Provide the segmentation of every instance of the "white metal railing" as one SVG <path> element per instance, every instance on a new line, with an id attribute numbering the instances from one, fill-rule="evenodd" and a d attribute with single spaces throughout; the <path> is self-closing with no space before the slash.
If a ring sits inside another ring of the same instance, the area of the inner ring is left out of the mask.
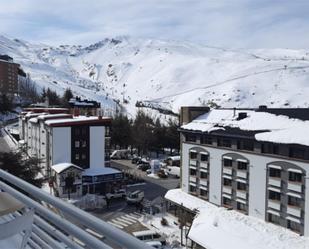
<path id="1" fill-rule="evenodd" d="M 47 243 L 51 248 L 59 247 L 59 240 L 63 246 L 62 248 L 75 248 L 80 249 L 84 247 L 77 244 L 75 238 L 85 244 L 86 248 L 103 249 L 108 249 L 113 248 L 107 244 L 117 245 L 121 248 L 153 248 L 148 245 L 121 230 L 120 230 L 84 211 L 58 198 L 53 196 L 34 186 L 0 169 L 0 189 L 10 194 L 22 202 L 28 207 L 33 208 L 35 212 L 34 227 L 31 238 L 29 242 L 35 248 L 35 244 L 44 249 Z M 69 221 L 45 206 L 41 204 L 44 203 L 63 213 L 65 217 L 71 218 L 74 222 Z M 89 228 L 94 231 L 104 236 L 102 240 L 88 233 L 85 228 Z M 21 189 L 29 195 L 24 194 L 12 187 L 12 185 Z M 10 182 L 10 186 L 5 182 Z"/>

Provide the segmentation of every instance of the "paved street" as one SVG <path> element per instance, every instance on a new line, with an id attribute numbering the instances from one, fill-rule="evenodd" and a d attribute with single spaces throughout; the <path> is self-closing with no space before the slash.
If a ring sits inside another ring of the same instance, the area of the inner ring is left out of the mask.
<path id="1" fill-rule="evenodd" d="M 128 205 L 124 199 L 118 198 L 120 199 L 115 199 L 110 202 L 109 208 L 105 208 L 102 210 L 97 210 L 91 213 L 103 220 L 129 233 L 136 231 L 143 230 L 147 230 L 147 228 L 140 224 L 137 219 L 141 215 L 134 205 Z M 146 181 L 143 183 L 135 186 L 127 187 L 127 191 L 130 192 L 136 190 L 143 190 L 145 194 L 145 199 L 152 200 L 160 196 L 164 197 L 165 193 L 170 189 L 177 188 L 179 183 L 179 179 L 173 178 L 162 179 L 158 179 L 152 178 L 147 176 L 146 173 L 136 169 L 136 165 L 131 163 L 129 160 L 119 160 L 111 162 L 111 166 L 118 169 L 132 172 L 144 179 Z"/>

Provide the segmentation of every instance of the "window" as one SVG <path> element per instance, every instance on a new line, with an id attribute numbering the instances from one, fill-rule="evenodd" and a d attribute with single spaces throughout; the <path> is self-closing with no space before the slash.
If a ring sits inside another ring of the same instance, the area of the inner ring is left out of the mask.
<path id="1" fill-rule="evenodd" d="M 190 152 L 190 159 L 197 159 L 197 153 L 195 152 Z"/>
<path id="2" fill-rule="evenodd" d="M 287 222 L 287 228 L 288 228 L 296 232 L 300 233 L 301 231 L 301 227 L 299 223 L 289 220 Z"/>
<path id="3" fill-rule="evenodd" d="M 194 175 L 196 175 L 196 170 L 194 169 L 190 169 L 190 175 L 196 176 Z"/>
<path id="4" fill-rule="evenodd" d="M 80 159 L 78 158 L 80 158 L 78 153 L 75 154 L 75 159 L 78 160 Z"/>
<path id="5" fill-rule="evenodd" d="M 246 184 L 241 182 L 237 182 L 237 190 L 239 190 L 246 191 L 247 187 L 247 185 Z"/>
<path id="6" fill-rule="evenodd" d="M 84 139 L 82 142 L 82 146 L 84 149 L 87 145 L 87 143 Z"/>
<path id="7" fill-rule="evenodd" d="M 262 146 L 261 151 L 262 149 L 262 153 L 271 154 L 279 154 L 279 146 L 274 144 L 268 143 L 263 143 Z"/>
<path id="8" fill-rule="evenodd" d="M 269 190 L 268 192 L 268 196 L 270 197 L 267 197 L 271 200 L 280 201 L 281 199 L 281 194 L 278 192 L 274 192 L 276 191 Z"/>
<path id="9" fill-rule="evenodd" d="M 43 131 L 42 129 L 42 133 L 45 133 L 44 129 Z"/>
<path id="10" fill-rule="evenodd" d="M 75 141 L 75 148 L 79 148 L 80 146 L 80 141 Z"/>
<path id="11" fill-rule="evenodd" d="M 196 187 L 191 185 L 190 186 L 190 192 L 196 192 Z"/>
<path id="12" fill-rule="evenodd" d="M 81 160 L 85 160 L 86 158 L 86 154 L 83 153 L 81 158 L 83 159 Z"/>
<path id="13" fill-rule="evenodd" d="M 251 140 L 243 140 L 243 144 L 242 149 L 244 150 L 253 151 L 254 149 L 254 142 Z"/>
<path id="14" fill-rule="evenodd" d="M 231 147 L 231 140 L 229 139 L 222 138 L 218 138 L 217 142 L 219 147 Z"/>
<path id="15" fill-rule="evenodd" d="M 293 172 L 289 172 L 289 181 L 296 182 L 300 182 L 301 184 L 302 180 L 302 175 L 301 173 Z"/>
<path id="16" fill-rule="evenodd" d="M 201 161 L 204 162 L 208 161 L 208 157 L 210 157 L 206 154 L 201 154 Z"/>
<path id="17" fill-rule="evenodd" d="M 246 211 L 247 207 L 245 206 L 247 205 L 240 202 L 237 202 L 237 210 L 244 211 Z"/>
<path id="18" fill-rule="evenodd" d="M 231 199 L 224 197 L 223 198 L 223 205 L 227 206 L 231 206 L 232 204 Z"/>
<path id="19" fill-rule="evenodd" d="M 288 196 L 288 205 L 293 206 L 300 207 L 301 205 L 301 199 L 293 196 Z"/>
<path id="20" fill-rule="evenodd" d="M 43 143 L 42 141 L 42 145 L 45 145 L 44 141 Z"/>
<path id="21" fill-rule="evenodd" d="M 301 148 L 294 147 L 290 147 L 289 150 L 289 157 L 295 158 L 304 159 L 305 154 L 305 150 Z"/>
<path id="22" fill-rule="evenodd" d="M 187 134 L 186 137 L 186 141 L 189 142 L 196 142 L 196 138 L 197 140 L 196 135 L 188 134 Z"/>
<path id="23" fill-rule="evenodd" d="M 268 221 L 275 224 L 280 224 L 280 217 L 276 215 L 269 213 L 268 214 Z"/>
<path id="24" fill-rule="evenodd" d="M 82 135 L 86 135 L 87 131 L 87 129 L 86 128 L 82 128 Z"/>
<path id="25" fill-rule="evenodd" d="M 280 169 L 270 168 L 269 169 L 269 177 L 272 177 L 281 178 L 281 170 Z"/>
<path id="26" fill-rule="evenodd" d="M 110 136 L 110 127 L 106 126 L 108 127 L 105 127 L 105 136 Z"/>
<path id="27" fill-rule="evenodd" d="M 80 135 L 80 131 L 77 127 L 75 130 L 75 135 L 78 135 L 76 136 Z"/>
<path id="28" fill-rule="evenodd" d="M 232 180 L 231 179 L 223 178 L 223 185 L 226 186 L 232 186 Z"/>
<path id="29" fill-rule="evenodd" d="M 228 159 L 224 159 L 224 167 L 232 167 L 232 160 Z"/>
<path id="30" fill-rule="evenodd" d="M 206 179 L 207 177 L 207 173 L 206 172 L 202 172 L 201 170 L 200 174 L 200 178 Z"/>
<path id="31" fill-rule="evenodd" d="M 239 170 L 247 170 L 247 163 L 245 162 L 240 162 L 240 160 L 237 164 L 238 171 Z"/>
<path id="32" fill-rule="evenodd" d="M 202 136 L 201 144 L 202 143 L 203 144 L 207 144 L 212 145 L 212 137 L 208 136 Z"/>
<path id="33" fill-rule="evenodd" d="M 203 189 L 200 189 L 200 195 L 203 196 L 207 196 L 207 191 Z"/>

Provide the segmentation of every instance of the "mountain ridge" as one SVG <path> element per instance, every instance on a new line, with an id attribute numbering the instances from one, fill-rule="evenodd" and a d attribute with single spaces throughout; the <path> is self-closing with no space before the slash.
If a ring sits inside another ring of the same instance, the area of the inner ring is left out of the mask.
<path id="1" fill-rule="evenodd" d="M 225 107 L 255 107 L 262 104 L 272 107 L 309 107 L 309 51 L 305 50 L 277 49 L 231 49 L 200 45 L 187 42 L 143 39 L 135 39 L 124 37 L 107 38 L 87 46 L 75 45 L 61 45 L 57 47 L 43 44 L 33 44 L 26 41 L 0 36 L 0 53 L 8 54 L 28 72 L 39 88 L 48 87 L 61 93 L 65 88 L 70 87 L 76 95 L 99 101 L 107 108 L 114 109 L 119 102 L 125 111 L 133 115 L 136 111 L 135 103 L 144 101 L 177 112 L 182 105 L 219 105 Z"/>

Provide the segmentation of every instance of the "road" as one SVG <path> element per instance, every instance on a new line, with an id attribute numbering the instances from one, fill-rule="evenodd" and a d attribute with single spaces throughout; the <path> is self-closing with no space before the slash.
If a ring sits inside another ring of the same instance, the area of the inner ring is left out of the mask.
<path id="1" fill-rule="evenodd" d="M 127 191 L 130 192 L 136 190 L 143 190 L 145 194 L 145 199 L 152 200 L 160 196 L 163 197 L 169 189 L 173 189 L 178 187 L 179 183 L 179 179 L 173 178 L 162 179 L 158 179 L 152 178 L 147 176 L 146 173 L 136 169 L 136 165 L 131 163 L 129 160 L 118 160 L 111 162 L 111 166 L 120 170 L 130 170 L 134 172 L 143 178 L 145 182 L 141 184 L 135 186 L 131 186 L 127 187 Z M 109 208 L 102 210 L 98 210 L 91 213 L 103 220 L 108 221 L 112 221 L 120 218 L 126 215 L 133 215 L 133 213 L 139 212 L 134 205 L 128 205 L 124 199 L 115 199 L 110 202 Z M 129 226 L 125 228 L 127 232 L 129 232 L 141 230 L 137 223 L 135 225 Z"/>

